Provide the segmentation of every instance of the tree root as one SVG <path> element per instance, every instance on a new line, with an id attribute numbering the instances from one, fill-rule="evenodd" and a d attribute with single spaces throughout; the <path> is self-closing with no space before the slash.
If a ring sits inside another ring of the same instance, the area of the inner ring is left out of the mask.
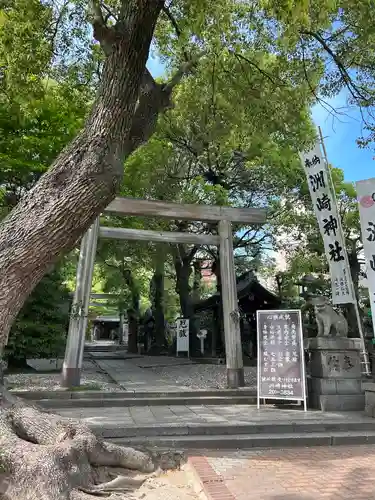
<path id="1" fill-rule="evenodd" d="M 81 421 L 70 419 L 47 413 L 33 406 L 29 406 L 3 392 L 2 405 L 0 412 L 0 500 L 92 500 L 99 497 L 130 499 L 134 498 L 133 494 L 153 472 L 159 469 L 168 469 L 179 468 L 183 458 L 182 454 L 171 452 L 161 454 L 156 452 L 143 452 L 104 441 L 99 438 Z M 128 477 L 132 470 L 146 473 L 140 477 Z"/>
<path id="2" fill-rule="evenodd" d="M 98 491 L 96 492 L 105 491 L 128 491 L 133 489 L 142 485 L 146 478 L 137 480 L 137 479 L 130 478 L 123 476 L 117 476 L 116 478 L 110 481 L 94 486 L 92 491 Z"/>

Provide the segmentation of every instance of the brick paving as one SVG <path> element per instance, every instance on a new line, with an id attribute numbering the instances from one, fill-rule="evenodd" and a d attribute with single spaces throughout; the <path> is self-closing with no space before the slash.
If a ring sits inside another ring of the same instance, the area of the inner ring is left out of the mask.
<path id="1" fill-rule="evenodd" d="M 303 448 L 276 450 L 245 450 L 234 452 L 208 452 L 203 455 L 195 454 L 188 460 L 199 478 L 208 500 L 352 500 L 371 500 L 375 498 L 375 482 L 373 476 L 373 469 L 375 461 L 375 447 L 369 445 L 332 448 L 328 447 Z"/>

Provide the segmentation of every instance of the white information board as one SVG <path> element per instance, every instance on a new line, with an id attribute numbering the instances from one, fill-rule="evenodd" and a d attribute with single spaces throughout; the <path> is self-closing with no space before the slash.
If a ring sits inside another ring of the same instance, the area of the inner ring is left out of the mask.
<path id="1" fill-rule="evenodd" d="M 189 319 L 180 318 L 176 322 L 176 346 L 177 356 L 179 352 L 187 352 L 189 358 Z"/>

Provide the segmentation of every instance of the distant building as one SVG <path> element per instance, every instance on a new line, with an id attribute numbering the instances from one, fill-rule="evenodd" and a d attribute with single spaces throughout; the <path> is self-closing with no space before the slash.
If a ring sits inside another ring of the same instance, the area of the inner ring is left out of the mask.
<path id="1" fill-rule="evenodd" d="M 264 309 L 277 309 L 280 305 L 280 299 L 274 294 L 261 285 L 253 272 L 250 271 L 243 274 L 237 278 L 237 292 L 240 315 L 240 324 L 241 336 L 243 343 L 247 346 L 245 350 L 251 358 L 256 357 L 256 311 Z M 224 331 L 222 315 L 222 300 L 220 292 L 216 292 L 208 298 L 196 301 L 193 305 L 198 328 L 207 330 L 208 333 L 206 343 L 207 350 L 214 356 L 225 351 Z"/>
<path id="2" fill-rule="evenodd" d="M 213 262 L 209 260 L 202 260 L 201 263 L 201 272 L 202 280 L 205 284 L 210 285 L 214 284 L 216 281 L 216 276 L 213 272 L 212 269 Z"/>

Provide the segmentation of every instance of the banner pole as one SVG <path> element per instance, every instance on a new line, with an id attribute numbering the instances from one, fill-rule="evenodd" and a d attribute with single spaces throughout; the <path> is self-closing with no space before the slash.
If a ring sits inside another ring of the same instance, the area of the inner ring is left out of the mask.
<path id="1" fill-rule="evenodd" d="M 355 289 L 354 284 L 351 273 L 346 245 L 343 239 L 344 246 L 344 250 L 345 258 L 349 268 L 350 274 L 349 278 L 352 291 L 354 299 L 354 307 L 357 321 L 358 329 L 361 341 L 362 351 L 362 355 L 364 360 L 365 370 L 366 375 L 369 376 L 371 375 L 369 356 L 366 348 L 363 330 L 362 325 L 358 304 L 358 300 Z M 327 154 L 323 138 L 322 131 L 320 126 L 318 126 L 319 135 L 325 161 L 326 165 L 327 173 L 328 178 L 331 185 L 332 192 L 332 196 L 336 205 L 337 209 L 338 219 L 338 223 L 339 229 L 344 239 L 344 233 L 342 227 L 341 215 L 338 210 L 337 198 L 333 181 L 331 173 L 329 166 Z"/>

